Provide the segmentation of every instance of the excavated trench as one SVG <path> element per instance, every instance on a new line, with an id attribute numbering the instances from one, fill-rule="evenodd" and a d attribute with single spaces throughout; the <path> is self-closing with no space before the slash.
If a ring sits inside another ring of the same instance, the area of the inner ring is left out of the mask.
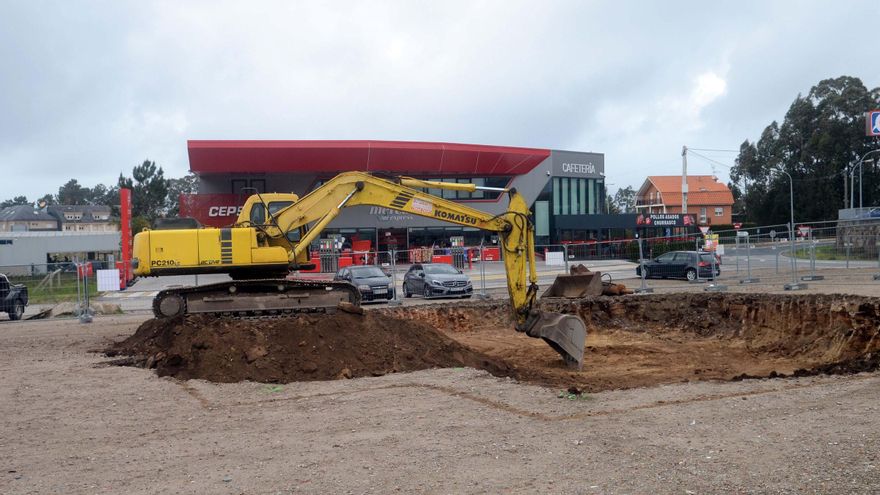
<path id="1" fill-rule="evenodd" d="M 580 390 L 595 391 L 699 380 L 735 380 L 744 378 L 801 376 L 824 373 L 852 373 L 876 370 L 880 364 L 880 299 L 843 295 L 681 294 L 589 298 L 576 300 L 547 299 L 540 301 L 541 309 L 578 314 L 588 325 L 584 368 L 579 371 L 568 369 L 546 343 L 514 332 L 505 302 L 477 302 L 376 309 L 361 315 L 342 313 L 326 316 L 307 315 L 283 319 L 251 321 L 201 317 L 146 321 L 133 336 L 108 348 L 109 356 L 129 356 L 118 362 L 155 369 L 161 375 L 226 382 L 245 380 L 272 382 L 349 378 L 440 367 L 469 366 L 488 370 L 492 374 L 557 387 L 575 387 Z"/>

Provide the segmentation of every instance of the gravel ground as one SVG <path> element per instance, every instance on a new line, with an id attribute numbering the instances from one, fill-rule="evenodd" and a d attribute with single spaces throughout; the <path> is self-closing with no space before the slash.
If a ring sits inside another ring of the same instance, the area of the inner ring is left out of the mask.
<path id="1" fill-rule="evenodd" d="M 793 379 L 688 383 L 597 393 L 573 400 L 558 397 L 559 391 L 497 378 L 471 369 L 446 369 L 351 380 L 270 385 L 254 383 L 219 384 L 161 378 L 144 369 L 102 365 L 110 360 L 89 351 L 133 333 L 145 315 L 103 317 L 88 326 L 65 320 L 0 324 L 0 493 L 499 493 L 876 493 L 880 482 L 880 447 L 879 442 L 880 374 Z"/>

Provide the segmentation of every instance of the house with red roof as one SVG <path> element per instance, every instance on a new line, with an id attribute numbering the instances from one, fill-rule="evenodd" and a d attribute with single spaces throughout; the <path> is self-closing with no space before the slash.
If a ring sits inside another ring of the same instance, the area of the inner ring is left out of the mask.
<path id="1" fill-rule="evenodd" d="M 674 176 L 648 176 L 636 195 L 636 210 L 640 213 L 688 213 L 693 214 L 700 225 L 726 225 L 732 223 L 732 209 L 734 202 L 732 193 L 726 184 L 718 181 L 717 177 L 709 175 L 687 175 L 688 192 L 687 199 L 687 212 L 682 212 L 682 175 Z"/>

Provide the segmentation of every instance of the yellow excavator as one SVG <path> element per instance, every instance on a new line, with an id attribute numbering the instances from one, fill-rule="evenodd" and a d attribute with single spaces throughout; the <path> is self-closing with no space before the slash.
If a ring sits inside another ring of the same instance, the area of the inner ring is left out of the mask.
<path id="1" fill-rule="evenodd" d="M 360 305 L 360 292 L 349 283 L 287 278 L 292 271 L 314 268 L 309 247 L 343 208 L 361 205 L 373 205 L 497 233 L 502 247 L 511 306 L 516 330 L 544 340 L 561 355 L 569 366 L 581 368 L 587 327 L 578 316 L 540 311 L 534 306 L 538 289 L 535 261 L 534 230 L 530 220 L 528 206 L 515 189 L 480 187 L 473 184 L 434 182 L 405 177 L 383 177 L 357 172 L 346 172 L 335 177 L 301 198 L 294 194 L 256 194 L 248 197 L 233 227 L 166 230 L 145 230 L 135 235 L 133 257 L 136 276 L 152 276 L 219 273 L 230 273 L 233 281 L 190 287 L 175 287 L 159 291 L 153 302 L 154 314 L 160 318 L 196 313 L 207 313 L 234 316 L 258 316 L 305 312 L 333 312 L 343 303 Z M 422 192 L 427 188 L 468 191 L 487 190 L 505 192 L 509 197 L 509 208 L 504 214 L 493 215 Z"/>

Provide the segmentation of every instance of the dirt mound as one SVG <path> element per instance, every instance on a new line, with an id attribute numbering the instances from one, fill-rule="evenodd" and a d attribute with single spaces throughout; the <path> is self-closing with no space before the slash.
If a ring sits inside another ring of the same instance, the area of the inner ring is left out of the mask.
<path id="1" fill-rule="evenodd" d="M 372 312 L 362 315 L 340 312 L 333 315 L 302 315 L 279 319 L 257 320 L 241 320 L 203 316 L 192 316 L 164 320 L 152 319 L 143 323 L 132 337 L 114 344 L 104 352 L 109 356 L 131 356 L 120 363 L 152 368 L 161 376 L 172 376 L 183 379 L 199 378 L 219 382 L 235 382 L 245 380 L 275 383 L 360 377 L 441 367 L 471 367 L 484 369 L 498 376 L 510 376 L 513 370 L 502 360 L 491 358 L 463 346 L 426 324 Z"/>

